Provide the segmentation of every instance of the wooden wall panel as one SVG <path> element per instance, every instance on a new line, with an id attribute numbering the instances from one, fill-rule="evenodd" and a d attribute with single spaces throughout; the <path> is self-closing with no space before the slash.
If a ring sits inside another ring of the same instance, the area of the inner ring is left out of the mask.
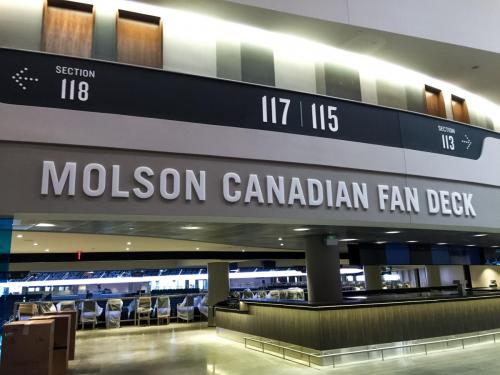
<path id="1" fill-rule="evenodd" d="M 460 122 L 466 123 L 470 123 L 470 119 L 468 111 L 467 105 L 464 99 L 459 98 L 455 96 L 452 96 L 452 105 L 453 119 Z"/>
<path id="2" fill-rule="evenodd" d="M 328 350 L 406 341 L 475 332 L 500 328 L 500 298 L 494 298 L 451 300 L 436 302 L 398 303 L 370 306 L 351 306 L 343 308 L 314 309 L 305 307 L 297 308 L 282 307 L 278 305 L 250 304 L 248 313 L 236 313 L 217 309 L 216 316 L 217 327 L 268 338 L 318 350 Z"/>
<path id="3" fill-rule="evenodd" d="M 42 50 L 49 52 L 66 55 L 82 57 L 91 57 L 92 51 L 92 45 L 94 18 L 91 5 L 81 9 L 52 6 L 50 1 L 44 11 L 44 17 L 42 39 Z"/>
<path id="4" fill-rule="evenodd" d="M 157 22 L 150 22 L 123 16 L 121 12 L 117 20 L 117 57 L 119 62 L 131 64 L 162 68 L 162 29 L 160 20 Z"/>
<path id="5" fill-rule="evenodd" d="M 446 118 L 446 112 L 445 108 L 444 99 L 441 91 L 437 89 L 432 88 L 426 85 L 425 90 L 425 96 L 426 100 L 427 114 L 444 118 Z"/>

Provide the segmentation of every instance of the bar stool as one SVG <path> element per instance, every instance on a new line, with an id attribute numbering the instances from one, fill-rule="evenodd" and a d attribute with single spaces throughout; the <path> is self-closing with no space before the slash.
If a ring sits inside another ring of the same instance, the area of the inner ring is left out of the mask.
<path id="1" fill-rule="evenodd" d="M 170 304 L 170 300 L 168 296 L 160 296 L 157 298 L 156 305 L 157 325 L 159 325 L 161 320 L 167 319 L 167 324 L 171 323 L 170 322 L 170 315 L 171 309 Z"/>
<path id="2" fill-rule="evenodd" d="M 189 295 L 187 295 L 181 303 L 177 305 L 177 319 L 181 319 L 186 321 L 189 322 L 194 320 L 194 301 L 193 296 Z"/>
<path id="3" fill-rule="evenodd" d="M 137 301 L 136 314 L 136 325 L 140 325 L 141 320 L 146 320 L 148 321 L 148 325 L 150 325 L 151 313 L 152 308 L 151 307 L 151 297 L 149 296 L 145 296 L 143 297 L 139 297 Z"/>
<path id="4" fill-rule="evenodd" d="M 57 310 L 58 312 L 71 311 L 76 311 L 76 306 L 75 301 L 62 301 L 57 304 Z"/>
<path id="5" fill-rule="evenodd" d="M 106 328 L 118 328 L 120 327 L 123 302 L 121 299 L 108 299 L 106 305 L 105 310 L 105 314 Z"/>
<path id="6" fill-rule="evenodd" d="M 82 309 L 80 317 L 80 321 L 82 326 L 82 331 L 84 328 L 85 323 L 92 323 L 92 329 L 95 329 L 95 327 L 97 323 L 98 309 L 97 303 L 96 301 L 86 300 L 88 301 L 83 301 L 82 305 Z"/>

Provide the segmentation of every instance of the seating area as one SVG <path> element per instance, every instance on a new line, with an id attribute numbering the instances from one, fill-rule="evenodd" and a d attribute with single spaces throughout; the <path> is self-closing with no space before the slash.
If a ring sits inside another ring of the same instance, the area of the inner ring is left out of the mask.
<path id="1" fill-rule="evenodd" d="M 191 322 L 195 320 L 208 318 L 209 311 L 208 302 L 208 295 L 196 293 L 187 290 L 182 294 L 163 294 L 156 294 L 136 296 L 130 295 L 112 295 L 108 298 L 78 299 L 78 296 L 66 296 L 75 299 L 65 300 L 56 300 L 48 301 L 38 300 L 27 302 L 15 302 L 9 320 L 27 320 L 34 316 L 49 313 L 72 311 L 78 311 L 77 321 L 79 329 L 93 329 L 101 327 L 112 328 L 118 328 L 123 325 L 168 324 L 172 321 Z M 305 291 L 301 288 L 294 287 L 285 289 L 253 290 L 247 289 L 233 292 L 233 296 L 237 299 L 260 299 L 283 300 L 295 300 L 300 301 L 305 299 Z"/>
<path id="2" fill-rule="evenodd" d="M 234 292 L 235 297 L 245 299 L 261 299 L 284 300 L 305 300 L 305 292 L 303 288 L 291 287 L 293 288 L 281 289 L 275 289 L 267 291 L 263 290 L 259 290 L 254 292 L 249 289 L 246 289 L 240 292 Z"/>
<path id="3" fill-rule="evenodd" d="M 151 325 L 152 321 L 158 324 L 169 324 L 172 320 L 190 322 L 203 319 L 208 316 L 207 295 L 199 294 L 189 295 L 145 295 L 130 297 L 98 299 L 52 301 L 42 301 L 18 302 L 14 304 L 13 320 L 27 320 L 42 314 L 72 311 L 77 311 L 78 329 L 94 329 L 99 327 L 114 328 L 119 328 L 123 325 L 139 325 L 144 324 Z"/>
<path id="4" fill-rule="evenodd" d="M 159 269 L 137 270 L 124 270 L 90 271 L 52 272 L 31 272 L 21 279 L 14 279 L 9 281 L 39 281 L 62 280 L 87 279 L 115 278 L 124 277 L 139 277 L 177 275 L 191 275 L 207 273 L 207 268 L 177 268 L 175 269 Z"/>
<path id="5" fill-rule="evenodd" d="M 196 308 L 200 314 L 200 319 L 202 315 L 208 318 L 208 294 L 201 296 L 202 295 L 193 297 L 191 296 L 186 296 L 182 303 L 177 305 L 177 318 L 189 322 L 194 320 Z"/>
<path id="6" fill-rule="evenodd" d="M 135 325 L 168 324 L 173 320 L 179 322 L 189 322 L 207 319 L 209 314 L 208 295 L 186 291 L 185 294 L 174 294 L 130 295 L 113 295 L 108 298 L 80 299 L 76 296 L 66 296 L 75 299 L 63 300 L 40 300 L 25 302 L 15 302 L 10 320 L 27 320 L 35 316 L 50 313 L 57 313 L 69 311 L 77 311 L 76 319 L 79 329 L 114 328 L 119 328 L 124 325 Z M 305 299 L 304 289 L 295 287 L 286 289 L 254 290 L 247 289 L 239 291 L 233 291 L 233 296 L 236 300 L 245 299 L 295 300 L 300 301 Z"/>
<path id="7" fill-rule="evenodd" d="M 171 276 L 207 274 L 207 267 L 194 267 L 192 268 L 155 269 L 137 270 L 112 270 L 90 271 L 45 272 L 30 272 L 19 278 L 11 279 L 8 281 L 28 281 L 33 282 L 40 281 L 63 280 L 90 279 L 102 279 L 126 277 Z M 261 267 L 242 267 L 229 269 L 231 273 L 254 272 L 270 271 L 272 269 Z M 272 270 L 279 271 L 286 271 L 295 270 L 305 272 L 305 267 L 276 267 Z"/>

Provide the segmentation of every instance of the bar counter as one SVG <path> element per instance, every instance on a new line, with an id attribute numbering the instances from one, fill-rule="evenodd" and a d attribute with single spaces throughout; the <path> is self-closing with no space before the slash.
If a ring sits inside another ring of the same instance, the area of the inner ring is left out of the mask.
<path id="1" fill-rule="evenodd" d="M 306 303 L 247 300 L 241 303 L 244 309 L 238 310 L 220 306 L 216 307 L 216 324 L 218 329 L 240 332 L 250 336 L 259 336 L 320 351 L 416 340 L 496 329 L 500 328 L 500 293 L 482 292 L 474 292 L 464 296 L 454 295 L 432 296 L 424 298 L 406 298 L 402 296 L 394 300 L 377 300 L 373 298 L 360 303 L 350 301 L 337 305 L 310 305 Z"/>

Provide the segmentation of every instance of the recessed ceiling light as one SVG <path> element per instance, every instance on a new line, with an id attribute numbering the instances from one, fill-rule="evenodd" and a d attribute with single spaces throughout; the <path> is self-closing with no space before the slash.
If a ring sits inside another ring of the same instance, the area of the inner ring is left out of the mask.
<path id="1" fill-rule="evenodd" d="M 128 247 L 127 246 L 126 251 L 129 251 L 131 249 Z"/>
<path id="2" fill-rule="evenodd" d="M 132 244 L 129 240 L 129 242 L 127 242 L 127 245 L 131 245 Z"/>
<path id="3" fill-rule="evenodd" d="M 439 242 L 441 243 L 437 243 L 437 245 L 442 246 L 443 245 L 447 245 L 447 243 L 443 242 Z"/>
<path id="4" fill-rule="evenodd" d="M 386 241 L 376 241 L 375 244 L 385 244 L 388 242 Z"/>
<path id="5" fill-rule="evenodd" d="M 465 246 L 470 247 L 474 247 L 477 245 L 473 244 L 468 244 Z"/>
<path id="6" fill-rule="evenodd" d="M 284 246 L 284 243 L 280 243 L 280 246 Z"/>
<path id="7" fill-rule="evenodd" d="M 21 234 L 16 235 L 17 238 L 23 238 L 23 235 Z"/>
<path id="8" fill-rule="evenodd" d="M 43 223 L 39 223 L 34 226 L 39 227 L 54 227 L 55 225 L 56 224 L 49 223 L 45 223 L 41 222 Z"/>
<path id="9" fill-rule="evenodd" d="M 307 228 L 294 228 L 293 230 L 297 232 L 309 231 L 311 229 Z"/>
<path id="10" fill-rule="evenodd" d="M 136 228 L 132 227 L 129 227 L 129 230 L 134 230 Z"/>
<path id="11" fill-rule="evenodd" d="M 196 247 L 197 252 L 199 250 L 201 249 L 198 247 Z"/>
<path id="12" fill-rule="evenodd" d="M 240 250 L 243 252 L 245 252 L 245 249 Z"/>
<path id="13" fill-rule="evenodd" d="M 384 233 L 389 234 L 397 234 L 401 232 L 399 231 L 387 231 Z"/>
<path id="14" fill-rule="evenodd" d="M 357 241 L 358 241 L 358 239 L 348 238 L 344 239 L 339 239 L 338 241 L 342 242 Z"/>
<path id="15" fill-rule="evenodd" d="M 417 243 L 420 241 L 414 240 L 410 240 L 405 242 L 409 243 Z"/>
<path id="16" fill-rule="evenodd" d="M 34 246 L 38 246 L 39 244 L 36 242 L 33 243 Z"/>
<path id="17" fill-rule="evenodd" d="M 46 252 L 49 252 L 51 250 L 47 248 L 48 249 L 43 250 Z"/>
<path id="18" fill-rule="evenodd" d="M 278 241 L 282 241 L 282 237 L 280 237 L 279 236 Z"/>
<path id="19" fill-rule="evenodd" d="M 473 235 L 473 237 L 483 237 L 488 235 L 486 234 L 477 234 Z"/>
<path id="20" fill-rule="evenodd" d="M 181 228 L 181 229 L 188 230 L 197 230 L 202 228 L 198 226 L 184 226 L 182 227 Z"/>

